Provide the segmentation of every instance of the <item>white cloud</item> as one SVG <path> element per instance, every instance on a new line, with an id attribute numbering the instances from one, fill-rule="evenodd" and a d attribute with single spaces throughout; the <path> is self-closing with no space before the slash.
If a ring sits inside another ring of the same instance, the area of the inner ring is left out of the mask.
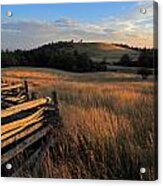
<path id="1" fill-rule="evenodd" d="M 68 17 L 64 17 L 50 22 L 32 21 L 18 21 L 2 22 L 2 48 L 16 49 L 17 48 L 25 48 L 23 49 L 32 48 L 52 41 L 65 40 L 72 40 L 70 39 L 78 40 L 82 39 L 88 41 L 120 42 L 125 43 L 132 45 L 141 45 L 152 46 L 153 40 L 153 12 L 152 3 L 147 2 L 145 3 L 138 4 L 130 14 L 119 17 L 110 17 L 103 19 L 99 22 L 100 21 L 89 22 L 76 20 Z M 141 6 L 147 8 L 147 14 L 141 14 L 139 10 Z M 11 41 L 9 45 L 9 41 Z"/>

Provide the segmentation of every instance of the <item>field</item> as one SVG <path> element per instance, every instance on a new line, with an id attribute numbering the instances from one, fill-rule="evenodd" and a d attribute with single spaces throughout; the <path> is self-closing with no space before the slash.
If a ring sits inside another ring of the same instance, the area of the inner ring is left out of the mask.
<path id="1" fill-rule="evenodd" d="M 62 121 L 62 126 L 52 131 L 53 135 L 53 140 L 51 146 L 45 150 L 45 155 L 41 159 L 38 165 L 33 168 L 29 167 L 29 170 L 22 172 L 20 176 L 34 177 L 67 178 L 105 179 L 131 179 L 154 180 L 156 172 L 154 163 L 155 153 L 155 141 L 154 92 L 153 76 L 144 82 L 139 76 L 134 74 L 105 72 L 78 74 L 46 69 L 18 68 L 7 68 L 2 70 L 2 77 L 8 80 L 17 81 L 24 79 L 28 81 L 30 87 L 30 91 L 34 91 L 39 92 L 41 96 L 49 96 L 54 89 L 57 93 Z M 146 173 L 141 175 L 140 171 L 141 166 L 146 168 Z"/>

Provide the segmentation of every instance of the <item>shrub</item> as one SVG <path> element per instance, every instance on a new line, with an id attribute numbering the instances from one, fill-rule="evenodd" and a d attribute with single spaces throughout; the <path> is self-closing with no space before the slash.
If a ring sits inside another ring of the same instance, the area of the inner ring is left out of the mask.
<path id="1" fill-rule="evenodd" d="M 150 74 L 151 76 L 151 71 L 149 69 L 145 68 L 140 68 L 142 69 L 138 70 L 137 74 L 141 75 L 143 80 L 147 79 Z"/>

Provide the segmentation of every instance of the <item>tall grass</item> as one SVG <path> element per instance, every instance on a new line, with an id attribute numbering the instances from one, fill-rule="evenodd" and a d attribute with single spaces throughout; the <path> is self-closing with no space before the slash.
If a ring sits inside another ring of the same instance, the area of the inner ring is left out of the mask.
<path id="1" fill-rule="evenodd" d="M 55 87 L 57 91 L 60 104 L 60 108 L 63 124 L 63 128 L 53 130 L 53 142 L 50 148 L 46 150 L 46 154 L 45 157 L 41 163 L 39 169 L 42 169 L 35 176 L 63 178 L 76 178 L 99 179 L 135 179 L 152 180 L 155 178 L 154 151 L 154 113 L 153 90 L 153 86 L 149 83 L 142 86 L 141 83 L 137 84 L 126 83 L 120 84 L 113 84 L 102 86 L 91 84 L 75 83 L 73 82 L 68 84 L 63 82 L 63 83 Z M 140 171 L 141 166 L 146 168 L 146 173 L 142 175 Z"/>
<path id="2" fill-rule="evenodd" d="M 33 71 L 32 79 L 29 80 L 34 89 L 40 91 L 47 95 L 53 90 L 57 91 L 59 102 L 59 107 L 63 126 L 56 128 L 52 131 L 52 142 L 49 148 L 45 149 L 44 155 L 34 168 L 25 171 L 19 176 L 36 177 L 65 178 L 107 179 L 127 179 L 150 180 L 154 180 L 156 172 L 154 163 L 155 155 L 155 149 L 154 96 L 154 86 L 153 82 L 143 82 L 133 75 L 128 75 L 104 73 L 85 75 L 81 76 L 77 75 L 58 75 L 58 74 L 46 76 L 50 79 L 44 79 L 40 72 L 38 77 Z M 146 168 L 146 173 L 140 174 L 140 167 Z M 24 74 L 23 72 L 20 77 L 22 78 Z M 131 77 L 132 82 L 129 82 Z M 119 81 L 121 77 L 122 81 Z"/>

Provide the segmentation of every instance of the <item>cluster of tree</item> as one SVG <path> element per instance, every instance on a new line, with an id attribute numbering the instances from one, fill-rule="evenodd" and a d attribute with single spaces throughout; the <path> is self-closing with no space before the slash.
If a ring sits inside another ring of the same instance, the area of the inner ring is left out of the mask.
<path id="1" fill-rule="evenodd" d="M 148 76 L 154 73 L 155 75 L 156 80 L 158 76 L 158 50 L 156 49 L 144 49 L 140 50 L 139 48 L 140 54 L 137 60 L 138 61 L 132 61 L 129 55 L 127 54 L 123 55 L 119 62 L 115 64 L 117 65 L 131 67 L 141 67 L 137 72 L 137 74 L 141 75 L 144 80 L 148 78 Z M 154 69 L 154 71 L 151 70 Z"/>
<path id="2" fill-rule="evenodd" d="M 71 42 L 65 42 L 51 43 L 47 45 L 45 45 L 36 49 L 30 50 L 29 51 L 17 50 L 12 52 L 7 50 L 6 51 L 2 51 L 1 56 L 2 60 L 2 67 L 17 66 L 23 66 L 44 67 L 48 67 L 65 70 L 67 71 L 82 72 L 87 72 L 92 71 L 93 67 L 93 63 L 92 61 L 87 54 L 88 53 L 78 53 L 78 51 L 73 49 L 73 41 L 69 41 Z M 70 49 L 66 49 L 65 51 L 65 47 Z"/>
<path id="3" fill-rule="evenodd" d="M 156 49 L 143 49 L 138 51 L 140 51 L 140 54 L 137 60 L 138 61 L 133 61 L 128 54 L 124 54 L 121 58 L 119 62 L 115 64 L 115 65 L 131 67 L 140 67 L 153 68 L 157 68 L 158 62 L 158 50 Z"/>

